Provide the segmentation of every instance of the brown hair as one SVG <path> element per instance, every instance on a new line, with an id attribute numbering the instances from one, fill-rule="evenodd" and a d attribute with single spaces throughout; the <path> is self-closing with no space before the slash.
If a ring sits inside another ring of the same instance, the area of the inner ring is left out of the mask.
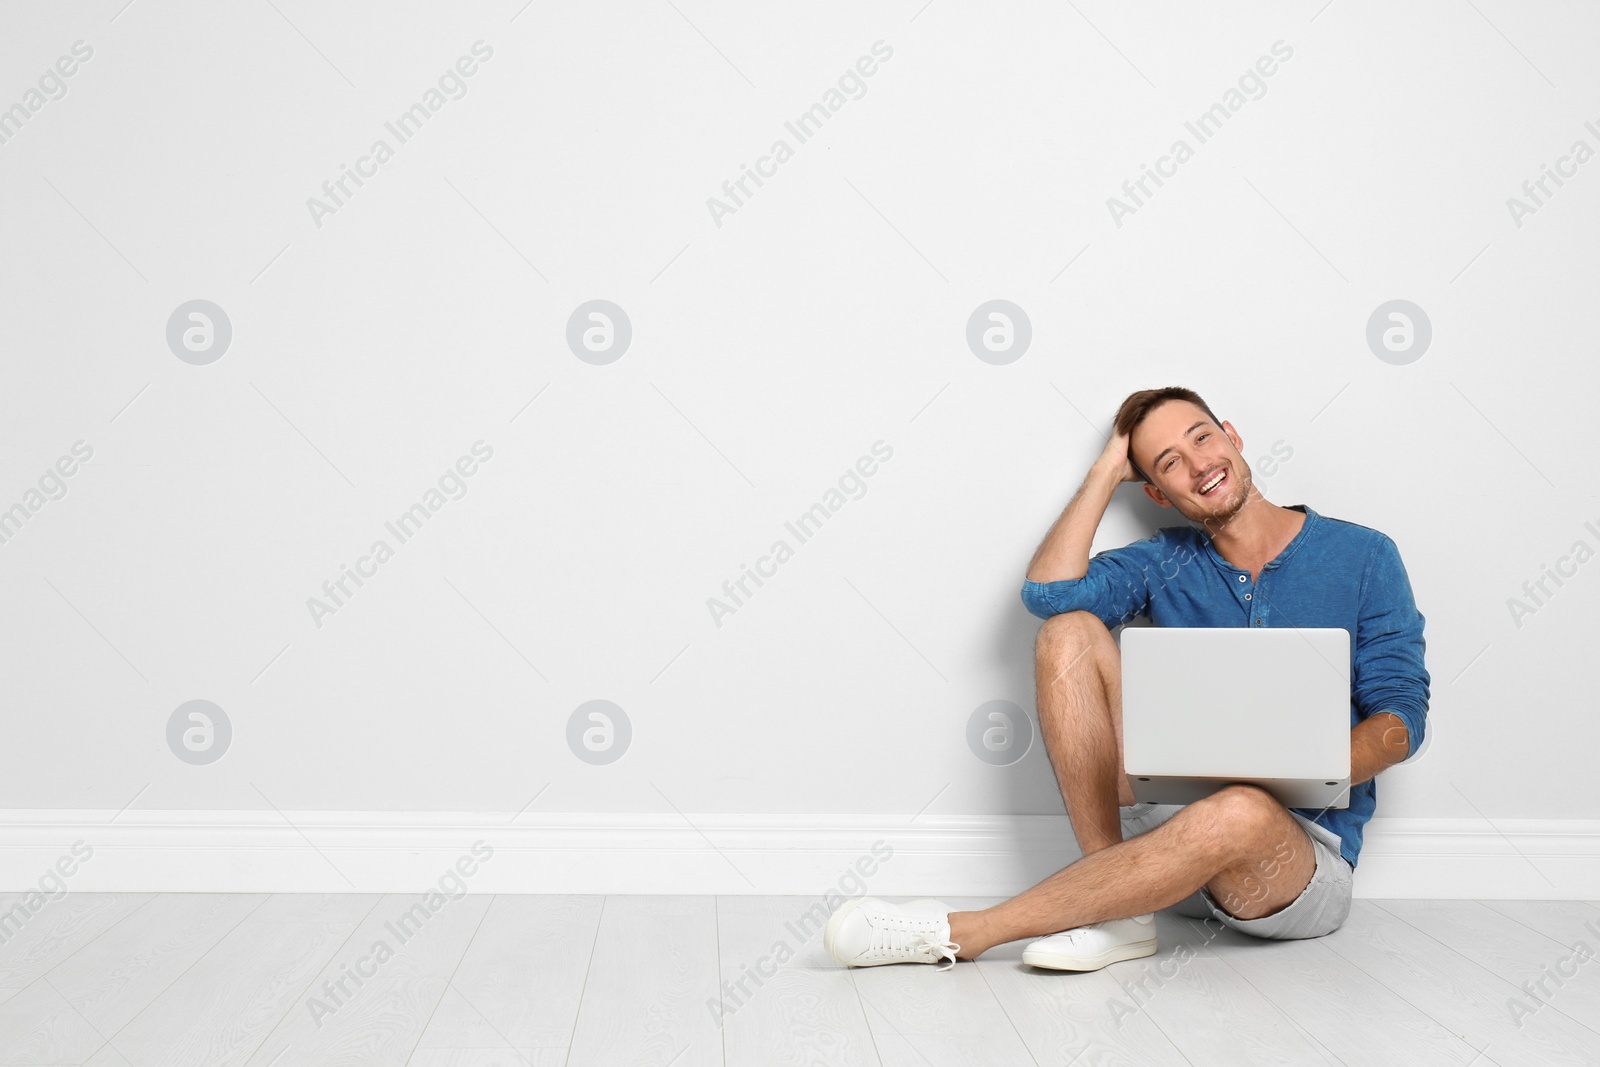
<path id="1" fill-rule="evenodd" d="M 1166 387 L 1138 391 L 1129 395 L 1120 406 L 1113 423 L 1114 432 L 1125 434 L 1130 438 L 1129 461 L 1136 473 L 1148 484 L 1151 480 L 1133 459 L 1131 444 L 1131 434 L 1156 407 L 1168 401 L 1179 400 L 1188 401 L 1203 410 L 1220 429 L 1222 424 L 1202 398 L 1192 390 L 1181 387 Z"/>

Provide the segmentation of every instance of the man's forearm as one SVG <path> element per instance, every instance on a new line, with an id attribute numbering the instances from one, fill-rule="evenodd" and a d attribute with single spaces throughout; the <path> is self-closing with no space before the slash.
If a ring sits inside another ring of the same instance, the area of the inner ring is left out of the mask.
<path id="1" fill-rule="evenodd" d="M 1081 486 L 1040 544 L 1027 570 L 1026 579 L 1042 582 L 1081 578 L 1087 573 L 1090 547 L 1099 524 L 1120 481 L 1115 472 L 1097 463 L 1090 470 Z"/>
<path id="2" fill-rule="evenodd" d="M 1399 717 L 1389 712 L 1379 712 L 1370 716 L 1351 730 L 1351 784 L 1355 785 L 1369 780 L 1385 769 L 1407 758 L 1410 744 L 1406 726 Z"/>

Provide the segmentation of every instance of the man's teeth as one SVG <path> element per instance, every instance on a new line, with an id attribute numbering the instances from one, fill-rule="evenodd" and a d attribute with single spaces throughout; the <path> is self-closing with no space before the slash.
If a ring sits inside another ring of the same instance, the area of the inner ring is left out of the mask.
<path id="1" fill-rule="evenodd" d="M 1218 472 L 1218 474 L 1209 482 L 1201 488 L 1200 493 L 1206 494 L 1216 487 L 1224 478 L 1226 472 Z"/>

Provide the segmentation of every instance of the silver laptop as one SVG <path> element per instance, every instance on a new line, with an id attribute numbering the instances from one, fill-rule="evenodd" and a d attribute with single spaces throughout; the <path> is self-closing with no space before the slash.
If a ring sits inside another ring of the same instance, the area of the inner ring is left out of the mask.
<path id="1" fill-rule="evenodd" d="M 1137 801 L 1184 804 L 1199 800 L 1229 783 L 1244 782 L 1261 786 L 1290 808 L 1348 808 L 1351 747 L 1350 637 L 1343 628 L 1190 628 L 1149 626 L 1123 629 L 1120 636 L 1125 768 Z"/>

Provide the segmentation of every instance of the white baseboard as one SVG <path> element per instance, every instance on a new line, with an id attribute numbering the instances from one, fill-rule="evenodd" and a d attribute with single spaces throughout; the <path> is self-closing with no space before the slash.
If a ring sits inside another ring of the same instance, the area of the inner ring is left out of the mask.
<path id="1" fill-rule="evenodd" d="M 470 891 L 498 893 L 736 894 L 816 895 L 821 893 L 962 896 L 1010 895 L 1032 884 L 1080 856 L 1065 816 L 903 817 L 876 815 L 734 815 L 434 813 L 135 810 L 125 811 L 0 810 L 0 892 L 36 890 L 61 859 L 69 891 L 416 893 L 438 883 L 464 855 Z M 1366 898 L 1600 899 L 1600 820 L 1376 819 L 1370 821 L 1355 878 L 1355 895 Z M 480 840 L 493 856 L 475 861 L 471 846 Z M 77 862 L 70 850 L 76 841 L 90 858 Z"/>

